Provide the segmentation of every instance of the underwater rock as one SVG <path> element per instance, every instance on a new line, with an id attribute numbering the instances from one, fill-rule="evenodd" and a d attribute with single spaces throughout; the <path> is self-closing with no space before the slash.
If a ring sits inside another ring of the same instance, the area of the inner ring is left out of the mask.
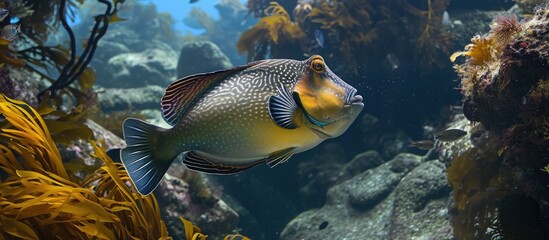
<path id="1" fill-rule="evenodd" d="M 104 90 L 104 92 L 99 93 L 100 106 L 102 111 L 122 111 L 130 109 L 134 110 L 139 109 L 160 109 L 159 101 L 164 94 L 164 88 L 156 85 L 148 85 L 148 86 L 133 88 L 108 88 Z"/>
<path id="2" fill-rule="evenodd" d="M 168 47 L 147 49 L 142 52 L 136 53 L 125 53 L 117 55 L 109 59 L 105 70 L 105 74 L 97 79 L 97 83 L 103 87 L 124 88 L 139 87 L 151 85 L 167 86 L 171 81 L 175 80 L 175 71 L 177 64 L 177 53 Z"/>
<path id="3" fill-rule="evenodd" d="M 179 60 L 177 64 L 177 78 L 179 78 L 198 73 L 210 72 L 216 70 L 231 68 L 233 66 L 227 56 L 222 52 L 218 46 L 211 42 L 207 41 L 197 41 L 193 42 L 190 42 L 183 45 L 181 50 Z"/>
<path id="4" fill-rule="evenodd" d="M 423 157 L 404 153 L 377 167 L 359 174 L 350 179 L 332 187 L 328 190 L 326 203 L 322 208 L 310 210 L 302 213 L 291 221 L 281 233 L 280 240 L 307 239 L 409 239 L 415 238 L 430 239 L 449 239 L 447 232 L 448 221 L 446 214 L 446 196 L 448 192 L 445 179 L 444 166 L 436 160 L 422 163 Z M 400 224 L 413 223 L 414 229 L 399 230 Z M 417 221 L 417 216 L 429 215 L 429 221 L 424 223 Z M 446 232 L 441 234 L 426 225 L 434 226 Z M 420 205 L 412 205 L 419 201 Z"/>
<path id="5" fill-rule="evenodd" d="M 77 140 L 70 144 L 70 145 L 59 148 L 60 153 L 67 169 L 67 170 L 75 172 L 75 174 L 83 179 L 86 176 L 92 173 L 103 165 L 103 161 L 93 156 L 94 148 L 88 140 Z M 99 139 L 104 141 L 105 149 L 122 148 L 126 146 L 124 140 L 92 120 L 87 119 L 84 123 L 88 128 L 92 130 L 95 139 Z"/>
<path id="6" fill-rule="evenodd" d="M 24 68 L 13 68 L 8 66 L 0 67 L 0 93 L 5 95 L 11 98 L 21 100 L 32 106 L 38 106 L 38 101 L 36 97 L 39 91 L 38 89 L 38 85 L 36 82 L 37 77 L 32 75 L 29 71 Z"/>
<path id="7" fill-rule="evenodd" d="M 526 14 L 530 14 L 534 13 L 534 11 L 535 7 L 540 6 L 544 3 L 546 3 L 546 1 L 544 0 L 512 0 L 517 3 L 518 8 L 520 9 L 521 13 Z"/>
<path id="8" fill-rule="evenodd" d="M 300 162 L 298 166 L 299 170 L 301 187 L 299 189 L 301 201 L 311 207 L 320 206 L 324 203 L 327 189 L 352 177 L 367 170 L 378 166 L 386 161 L 375 151 L 367 151 L 356 156 L 349 162 L 343 164 L 344 158 L 336 161 L 336 158 L 342 158 L 344 151 L 341 147 L 335 146 L 326 145 L 317 157 Z"/>
<path id="9" fill-rule="evenodd" d="M 403 178 L 398 186 L 395 190 L 395 198 L 394 207 L 391 224 L 390 239 L 452 239 L 452 229 L 448 220 L 447 202 L 450 189 L 447 182 L 445 174 L 446 170 L 444 165 L 438 161 L 434 160 L 423 163 L 413 170 Z"/>
<path id="10" fill-rule="evenodd" d="M 126 53 L 130 53 L 131 51 L 127 46 L 122 43 L 102 40 L 97 44 L 98 48 L 98 49 L 94 55 L 94 57 L 91 64 L 96 63 L 95 66 L 98 62 L 103 63 L 101 60 L 104 60 L 104 63 L 107 63 L 108 60 L 113 57 L 117 55 Z"/>
<path id="11" fill-rule="evenodd" d="M 237 228 L 238 214 L 221 199 L 215 198 L 213 203 L 207 204 L 195 201 L 196 197 L 192 193 L 192 188 L 197 186 L 186 182 L 176 177 L 166 174 L 164 178 L 160 183 L 158 187 L 154 192 L 158 200 L 161 209 L 161 213 L 169 231 L 175 239 L 186 239 L 184 230 L 181 226 L 181 222 L 178 216 L 184 216 L 195 224 L 200 226 L 201 230 L 208 233 L 214 239 L 222 239 L 221 235 L 231 232 Z"/>
<path id="12" fill-rule="evenodd" d="M 360 210 L 368 210 L 387 197 L 393 190 L 400 181 L 403 175 L 418 165 L 421 159 L 414 159 L 413 155 L 403 154 L 398 156 L 387 164 L 377 168 L 368 170 L 356 176 L 345 185 L 344 190 L 348 195 L 350 205 L 355 209 Z M 328 202 L 337 200 L 328 199 Z M 333 195 L 338 197 L 339 194 Z"/>

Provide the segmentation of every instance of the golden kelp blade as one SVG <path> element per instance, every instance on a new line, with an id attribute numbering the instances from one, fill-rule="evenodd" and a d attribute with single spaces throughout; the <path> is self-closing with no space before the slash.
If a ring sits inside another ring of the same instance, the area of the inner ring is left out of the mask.
<path id="1" fill-rule="evenodd" d="M 15 175 L 15 170 L 29 170 L 43 173 L 50 172 L 64 178 L 68 176 L 62 164 L 61 157 L 46 125 L 44 121 L 35 110 L 21 101 L 13 100 L 8 98 L 0 94 L 0 112 L 6 119 L 5 121 L 9 123 L 8 126 L 3 126 L 0 130 L 0 142 L 3 146 L 2 157 L 0 160 L 0 167 L 12 166 L 17 166 L 17 168 L 9 169 L 5 169 L 9 175 Z M 12 151 L 23 158 L 22 166 L 13 155 Z M 8 154 L 12 156 L 11 158 L 4 158 L 3 154 Z"/>
<path id="2" fill-rule="evenodd" d="M 91 238 L 104 239 L 169 239 L 165 225 L 160 218 L 160 209 L 153 195 L 144 197 L 136 193 L 135 189 L 130 189 L 128 177 L 122 166 L 113 162 L 106 154 L 104 147 L 92 142 L 95 149 L 95 157 L 103 160 L 106 165 L 88 177 L 81 186 L 69 180 L 59 153 L 46 125 L 38 112 L 23 102 L 10 99 L 0 94 L 0 113 L 6 119 L 0 130 L 0 170 L 8 176 L 0 181 L 0 239 L 22 238 L 27 239 L 87 239 Z"/>

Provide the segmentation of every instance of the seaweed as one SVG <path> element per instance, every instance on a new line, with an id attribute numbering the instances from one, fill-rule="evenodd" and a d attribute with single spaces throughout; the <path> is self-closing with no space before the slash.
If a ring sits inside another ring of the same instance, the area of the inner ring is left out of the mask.
<path id="1" fill-rule="evenodd" d="M 68 33 L 70 40 L 70 57 L 62 69 L 59 76 L 48 88 L 39 93 L 38 97 L 41 98 L 46 91 L 51 91 L 54 96 L 56 91 L 67 87 L 75 81 L 80 78 L 81 91 L 86 91 L 90 89 L 95 79 L 95 75 L 91 69 L 87 67 L 91 61 L 97 47 L 98 42 L 105 34 L 108 28 L 110 22 L 121 21 L 117 14 L 118 10 L 118 4 L 124 2 L 124 0 L 112 0 L 112 3 L 106 0 L 99 0 L 97 1 L 107 6 L 104 13 L 95 17 L 95 23 L 93 26 L 85 48 L 82 53 L 77 59 L 76 54 L 76 40 L 73 32 L 66 20 L 67 0 L 61 0 L 59 6 L 58 13 L 61 24 Z"/>
<path id="2" fill-rule="evenodd" d="M 110 23 L 122 20 L 117 14 L 118 5 L 124 2 L 124 0 L 97 0 L 106 6 L 105 13 L 95 17 L 95 22 L 80 57 L 76 55 L 76 46 L 77 42 L 71 28 L 67 22 L 67 18 L 74 18 L 73 10 L 77 8 L 77 4 L 82 4 L 85 0 L 68 0 L 52 1 L 26 0 L 24 1 L 0 1 L 0 8 L 7 9 L 9 13 L 0 26 L 9 23 L 11 17 L 16 17 L 20 19 L 19 34 L 12 40 L 3 39 L 0 43 L 0 65 L 8 64 L 15 67 L 23 67 L 53 83 L 38 94 L 39 100 L 49 90 L 59 106 L 66 99 L 59 96 L 67 95 L 75 99 L 77 103 L 84 103 L 92 92 L 92 87 L 95 80 L 95 74 L 88 65 L 93 57 L 98 41 L 106 32 Z M 69 35 L 69 49 L 61 45 L 49 46 L 44 45 L 49 36 L 55 32 L 59 26 L 63 27 Z M 56 78 L 52 77 L 51 70 L 56 70 L 60 75 Z M 77 80 L 78 86 L 73 85 Z"/>
<path id="3" fill-rule="evenodd" d="M 147 238 L 167 237 L 167 232 L 160 218 L 158 206 L 153 196 L 142 196 L 129 186 L 130 181 L 122 165 L 114 162 L 107 156 L 100 142 L 92 141 L 95 151 L 95 156 L 103 161 L 105 165 L 79 185 L 70 181 L 61 160 L 59 153 L 46 124 L 37 111 L 22 102 L 0 96 L 0 111 L 10 125 L 2 127 L 0 135 L 5 140 L 1 141 L 0 169 L 8 176 L 0 182 L 1 234 L 4 238 L 18 237 L 29 239 L 39 239 L 62 238 L 78 239 L 94 237 L 101 239 L 128 238 L 132 237 Z"/>
<path id="4" fill-rule="evenodd" d="M 442 21 L 442 17 L 448 5 L 449 1 L 444 1 L 426 0 L 426 10 L 420 9 L 405 1 L 400 2 L 404 8 L 412 14 L 416 16 L 414 25 L 422 32 L 419 37 L 415 38 L 414 42 L 416 43 L 415 53 L 416 59 L 426 63 L 442 66 L 438 60 L 443 56 L 445 56 L 450 52 L 449 48 L 451 45 L 452 35 L 443 28 Z"/>
<path id="5" fill-rule="evenodd" d="M 402 0 L 380 1 L 376 2 L 352 0 L 352 1 L 325 0 L 321 1 L 297 1 L 292 15 L 284 18 L 293 19 L 293 23 L 299 27 L 304 36 L 300 38 L 299 48 L 292 48 L 287 51 L 281 51 L 276 48 L 277 41 L 241 41 L 237 44 L 242 52 L 247 51 L 254 60 L 267 57 L 276 58 L 287 58 L 297 50 L 306 55 L 321 53 L 343 59 L 347 64 L 346 68 L 356 74 L 360 67 L 384 58 L 386 53 L 379 52 L 379 46 L 393 45 L 398 58 L 406 58 L 411 55 L 425 67 L 433 65 L 441 66 L 441 59 L 448 54 L 451 43 L 452 35 L 447 32 L 442 25 L 442 15 L 448 5 L 448 1 L 435 1 L 429 0 L 414 2 L 417 6 L 408 1 Z M 278 2 L 272 2 L 267 6 L 263 0 L 247 1 L 250 12 L 264 20 L 270 14 L 260 14 L 259 9 L 268 9 Z M 269 31 L 263 31 L 257 26 L 242 34 L 243 40 L 248 40 L 252 34 L 255 39 L 269 39 Z M 319 45 L 315 40 L 315 33 L 319 30 L 323 32 L 326 44 Z M 293 1 L 279 1 L 289 6 L 293 5 Z M 296 35 L 287 34 L 278 39 L 290 38 Z M 271 31 L 277 28 L 270 26 Z"/>
<path id="6" fill-rule="evenodd" d="M 276 49 L 288 49 L 288 44 L 292 45 L 301 40 L 305 35 L 299 26 L 294 22 L 292 22 L 288 13 L 281 5 L 272 1 L 264 11 L 267 16 L 261 18 L 255 26 L 242 34 L 237 44 L 237 48 L 240 54 L 248 51 L 248 61 L 266 56 L 268 50 L 267 49 L 270 45 L 272 51 L 276 51 Z"/>

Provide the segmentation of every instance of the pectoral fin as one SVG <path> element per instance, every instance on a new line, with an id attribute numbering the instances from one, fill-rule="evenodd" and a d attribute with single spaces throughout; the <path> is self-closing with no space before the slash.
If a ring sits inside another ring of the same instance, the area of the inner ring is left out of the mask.
<path id="1" fill-rule="evenodd" d="M 272 168 L 278 165 L 287 161 L 293 154 L 293 150 L 297 148 L 295 147 L 291 147 L 293 148 L 288 148 L 272 153 L 266 158 L 266 162 L 268 166 Z"/>
<path id="2" fill-rule="evenodd" d="M 263 159 L 258 159 L 258 160 L 246 165 L 229 165 L 218 163 L 222 161 L 217 159 L 207 156 L 195 151 L 188 151 L 185 155 L 183 162 L 187 167 L 192 170 L 206 173 L 217 174 L 231 174 L 239 172 L 245 170 L 263 162 Z"/>
<path id="3" fill-rule="evenodd" d="M 279 126 L 283 128 L 289 129 L 293 129 L 297 128 L 294 118 L 298 106 L 287 89 L 283 85 L 279 87 L 278 95 L 274 95 L 270 97 L 269 102 L 269 113 L 274 122 Z"/>

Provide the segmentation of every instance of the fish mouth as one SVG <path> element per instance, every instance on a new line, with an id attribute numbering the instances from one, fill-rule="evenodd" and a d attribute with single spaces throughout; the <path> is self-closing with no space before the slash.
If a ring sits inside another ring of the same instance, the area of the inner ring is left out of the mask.
<path id="1" fill-rule="evenodd" d="M 348 96 L 345 102 L 346 102 L 345 105 L 350 105 L 348 106 L 357 105 L 363 105 L 362 100 L 363 102 L 363 97 L 360 95 L 356 94 L 358 90 L 354 89 L 350 89 L 348 92 L 347 96 Z"/>
<path id="2" fill-rule="evenodd" d="M 345 107 L 350 107 L 354 106 L 359 107 L 363 107 L 364 105 L 363 101 L 363 97 L 360 95 L 353 95 L 353 96 L 349 98 L 349 99 L 345 105 Z"/>

